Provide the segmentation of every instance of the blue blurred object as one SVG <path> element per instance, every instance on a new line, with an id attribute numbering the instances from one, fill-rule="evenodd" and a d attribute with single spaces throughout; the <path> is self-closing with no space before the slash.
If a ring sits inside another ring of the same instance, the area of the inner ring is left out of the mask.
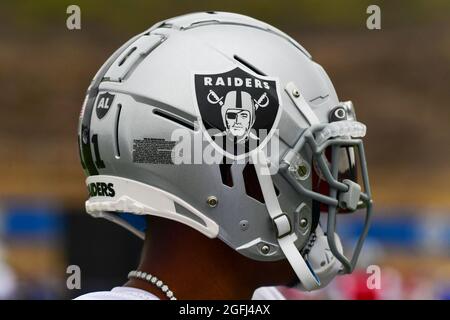
<path id="1" fill-rule="evenodd" d="M 427 250 L 432 249 L 436 251 L 446 252 L 450 252 L 450 215 L 437 215 L 429 214 L 415 210 L 404 210 L 395 210 L 396 215 L 383 212 L 379 216 L 375 212 L 368 235 L 368 240 L 374 240 L 377 242 L 390 247 L 407 247 L 408 249 Z M 361 217 L 347 216 L 338 221 L 339 227 L 339 233 L 345 241 L 355 241 L 362 232 L 363 224 Z M 408 214 L 397 214 L 403 212 Z"/>
<path id="2" fill-rule="evenodd" d="M 5 238 L 13 238 L 18 239 L 23 238 L 27 239 L 31 238 L 36 239 L 50 240 L 61 236 L 64 230 L 64 217 L 60 205 L 52 201 L 38 200 L 29 200 L 20 202 L 17 201 L 9 202 L 4 205 L 4 210 L 2 220 L 2 233 Z"/>
<path id="3" fill-rule="evenodd" d="M 369 230 L 369 238 L 374 238 L 379 241 L 388 244 L 393 244 L 403 246 L 417 246 L 420 241 L 419 237 L 420 233 L 417 227 L 417 222 L 412 220 L 411 218 L 397 218 L 379 219 L 374 219 Z M 360 221 L 358 221 L 348 225 L 348 231 L 343 235 L 352 238 L 358 237 L 362 230 L 363 225 Z"/>
<path id="4" fill-rule="evenodd" d="M 116 214 L 121 218 L 138 230 L 142 232 L 145 232 L 147 228 L 147 220 L 146 216 L 142 215 L 138 215 L 130 213 L 124 212 L 120 212 Z"/>

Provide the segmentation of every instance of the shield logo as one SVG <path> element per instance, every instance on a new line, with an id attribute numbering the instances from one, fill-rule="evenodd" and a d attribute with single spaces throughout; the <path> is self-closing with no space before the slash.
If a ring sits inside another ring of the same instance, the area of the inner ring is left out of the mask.
<path id="1" fill-rule="evenodd" d="M 194 81 L 196 105 L 198 109 L 199 121 L 206 136 L 213 146 L 226 156 L 236 159 L 247 156 L 252 151 L 263 146 L 269 139 L 278 123 L 281 111 L 278 81 L 274 78 L 252 74 L 236 66 L 235 69 L 222 73 L 208 74 L 194 74 Z"/>
<path id="2" fill-rule="evenodd" d="M 96 113 L 98 118 L 101 119 L 106 115 L 112 105 L 115 95 L 114 95 L 107 92 L 99 95 L 97 101 L 96 109 Z"/>

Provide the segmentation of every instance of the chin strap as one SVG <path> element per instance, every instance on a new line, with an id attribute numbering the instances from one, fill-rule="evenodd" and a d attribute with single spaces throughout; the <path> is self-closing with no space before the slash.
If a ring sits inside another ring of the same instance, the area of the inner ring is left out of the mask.
<path id="1" fill-rule="evenodd" d="M 297 235 L 293 232 L 290 220 L 286 213 L 282 212 L 276 194 L 268 166 L 268 162 L 263 151 L 259 150 L 252 154 L 252 158 L 268 212 L 277 230 L 277 239 L 280 247 L 300 281 L 303 289 L 310 291 L 319 288 L 321 285 L 319 278 L 308 263 L 303 258 L 301 254 L 296 247 L 294 243 L 297 239 Z"/>

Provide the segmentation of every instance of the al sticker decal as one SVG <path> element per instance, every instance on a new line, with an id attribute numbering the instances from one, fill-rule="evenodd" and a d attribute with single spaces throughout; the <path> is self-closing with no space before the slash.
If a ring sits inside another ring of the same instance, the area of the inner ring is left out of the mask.
<path id="1" fill-rule="evenodd" d="M 96 108 L 96 113 L 98 118 L 101 119 L 106 115 L 112 105 L 115 95 L 114 95 L 107 92 L 99 95 L 97 102 Z"/>
<path id="2" fill-rule="evenodd" d="M 236 68 L 228 72 L 213 74 L 194 74 L 195 97 L 204 133 L 217 150 L 232 158 L 239 158 L 259 147 L 264 145 L 271 135 L 279 119 L 281 111 L 277 80 L 269 77 L 253 75 L 240 68 Z"/>

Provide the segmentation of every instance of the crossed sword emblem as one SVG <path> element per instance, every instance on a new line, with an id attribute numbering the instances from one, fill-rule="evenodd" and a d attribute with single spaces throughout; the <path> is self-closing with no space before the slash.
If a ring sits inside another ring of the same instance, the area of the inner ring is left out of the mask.
<path id="1" fill-rule="evenodd" d="M 214 91 L 210 89 L 208 94 L 207 97 L 207 101 L 212 104 L 218 104 L 223 107 L 224 102 L 222 101 L 224 97 L 219 97 Z M 255 104 L 256 108 L 257 111 L 259 109 L 257 108 L 262 108 L 267 107 L 269 103 L 269 99 L 267 95 L 267 92 L 264 92 L 259 98 L 258 100 L 254 99 L 253 100 Z"/>

